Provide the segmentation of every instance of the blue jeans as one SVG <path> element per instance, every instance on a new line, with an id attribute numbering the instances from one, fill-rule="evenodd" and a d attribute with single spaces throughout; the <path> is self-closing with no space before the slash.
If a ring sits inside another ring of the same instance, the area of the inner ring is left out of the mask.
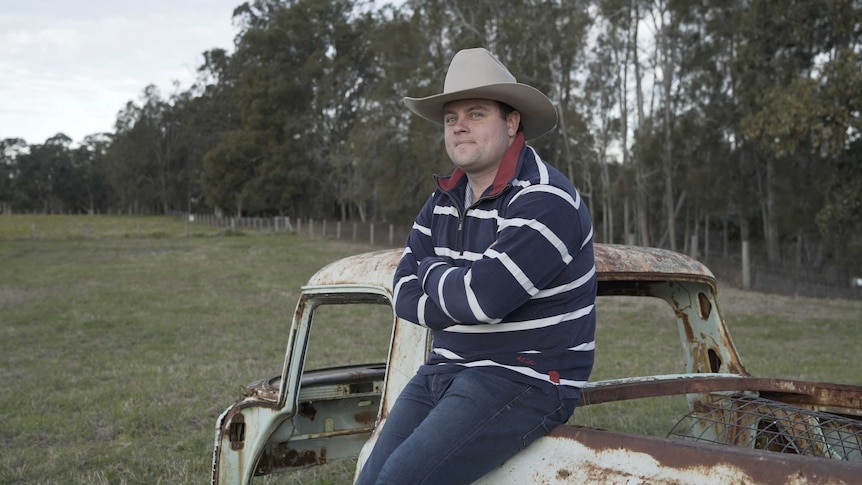
<path id="1" fill-rule="evenodd" d="M 450 485 L 471 483 L 489 472 L 570 417 L 576 405 L 576 400 L 561 400 L 558 393 L 547 394 L 537 387 L 512 381 L 478 368 L 470 368 L 451 374 L 415 375 L 400 394 L 356 483 L 362 485 L 378 484 L 401 485 L 442 484 Z"/>

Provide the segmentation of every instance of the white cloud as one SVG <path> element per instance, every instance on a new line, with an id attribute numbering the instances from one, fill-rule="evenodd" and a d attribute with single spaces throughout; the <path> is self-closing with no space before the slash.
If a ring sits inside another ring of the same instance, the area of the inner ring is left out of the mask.
<path id="1" fill-rule="evenodd" d="M 232 11 L 243 0 L 161 0 L 145 2 L 124 0 L 60 1 L 6 0 L 0 14 L 0 139 L 18 137 L 32 144 L 41 143 L 61 131 L 75 141 L 82 141 L 86 135 L 112 130 L 117 113 L 129 101 L 137 102 L 147 85 L 155 84 L 165 97 L 173 91 L 173 81 L 179 81 L 183 90 L 194 80 L 195 70 L 203 61 L 202 52 L 214 48 L 222 48 L 232 51 L 236 30 L 231 23 Z"/>

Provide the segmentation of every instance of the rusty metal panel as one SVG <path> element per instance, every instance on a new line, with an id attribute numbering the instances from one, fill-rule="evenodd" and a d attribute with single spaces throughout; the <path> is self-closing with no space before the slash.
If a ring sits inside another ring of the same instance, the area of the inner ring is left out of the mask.
<path id="1" fill-rule="evenodd" d="M 606 244 L 595 244 L 594 249 L 597 273 L 600 278 L 608 279 L 635 278 L 639 280 L 648 280 L 652 277 L 676 275 L 682 277 L 714 281 L 715 277 L 709 269 L 701 263 L 694 259 L 679 253 L 657 248 L 629 246 Z"/>
<path id="2" fill-rule="evenodd" d="M 593 382 L 589 383 L 581 392 L 579 407 L 617 401 L 685 394 L 695 394 L 726 393 L 730 391 L 745 391 L 758 394 L 763 397 L 810 409 L 862 417 L 862 387 L 844 384 L 812 382 L 787 379 L 753 377 L 730 374 L 679 374 L 675 375 L 635 377 Z"/>
<path id="3" fill-rule="evenodd" d="M 329 264 L 316 272 L 308 281 L 308 286 L 339 285 L 343 284 L 360 285 L 369 285 L 387 289 L 391 294 L 394 272 L 404 250 L 381 250 L 347 257 Z"/>
<path id="4" fill-rule="evenodd" d="M 714 286 L 715 277 L 706 266 L 694 259 L 679 253 L 657 248 L 599 244 L 595 244 L 594 249 L 598 279 L 606 281 L 638 279 L 643 281 L 665 280 L 671 277 L 702 281 Z M 309 286 L 349 284 L 363 284 L 377 286 L 391 290 L 392 280 L 395 270 L 403 252 L 400 248 L 370 252 L 348 257 L 329 264 L 314 274 L 308 282 Z"/>
<path id="5" fill-rule="evenodd" d="M 683 485 L 706 484 L 784 485 L 791 484 L 849 485 L 857 484 L 862 476 L 862 464 L 740 448 L 629 434 L 571 426 L 560 426 L 491 473 L 479 480 L 476 484 L 525 483 L 546 485 L 563 484 L 668 484 Z"/>
<path id="6" fill-rule="evenodd" d="M 728 331 L 717 302 L 715 289 L 710 280 L 692 281 L 683 281 L 674 279 L 649 283 L 643 283 L 642 294 L 662 299 L 669 305 L 677 318 L 680 341 L 686 373 L 714 373 L 721 372 L 748 375 L 744 367 Z"/>

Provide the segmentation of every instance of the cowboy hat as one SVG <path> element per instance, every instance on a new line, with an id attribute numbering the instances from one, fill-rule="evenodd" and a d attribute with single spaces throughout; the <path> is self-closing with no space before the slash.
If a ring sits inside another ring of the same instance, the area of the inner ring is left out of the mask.
<path id="1" fill-rule="evenodd" d="M 503 102 L 520 112 L 525 139 L 531 139 L 541 136 L 555 127 L 557 122 L 557 113 L 552 103 L 543 93 L 529 85 L 517 83 L 515 78 L 500 61 L 484 48 L 463 49 L 456 53 L 451 62 L 445 78 L 443 93 L 422 98 L 404 97 L 404 102 L 411 111 L 428 120 L 438 124 L 443 124 L 443 107 L 448 102 L 465 99 L 486 99 Z"/>

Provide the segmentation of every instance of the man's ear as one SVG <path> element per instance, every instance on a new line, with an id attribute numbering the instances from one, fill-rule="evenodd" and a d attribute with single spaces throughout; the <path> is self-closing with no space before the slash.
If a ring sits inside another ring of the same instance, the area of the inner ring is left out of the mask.
<path id="1" fill-rule="evenodd" d="M 513 137 L 517 134 L 520 124 L 521 116 L 519 111 L 515 110 L 509 113 L 506 120 L 507 126 L 507 130 L 508 136 Z"/>

